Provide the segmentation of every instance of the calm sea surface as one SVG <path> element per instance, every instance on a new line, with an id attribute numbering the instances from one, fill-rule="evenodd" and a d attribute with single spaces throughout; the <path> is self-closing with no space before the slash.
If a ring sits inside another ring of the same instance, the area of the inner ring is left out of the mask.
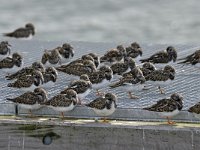
<path id="1" fill-rule="evenodd" d="M 0 33 L 11 31 L 16 28 L 22 26 L 27 22 L 31 22 L 35 24 L 37 32 L 35 39 L 46 40 L 59 40 L 105 42 L 127 42 L 135 41 L 149 43 L 198 43 L 200 40 L 200 18 L 199 20 L 200 12 L 200 1 L 196 0 L 190 0 L 186 1 L 180 0 L 169 0 L 165 1 L 161 0 L 85 0 L 0 0 Z"/>

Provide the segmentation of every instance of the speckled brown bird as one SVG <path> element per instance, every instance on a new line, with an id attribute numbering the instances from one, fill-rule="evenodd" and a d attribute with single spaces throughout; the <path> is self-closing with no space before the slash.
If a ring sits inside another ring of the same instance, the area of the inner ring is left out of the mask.
<path id="1" fill-rule="evenodd" d="M 96 71 L 96 67 L 94 63 L 92 61 L 88 60 L 84 60 L 83 63 L 77 63 L 73 65 L 69 64 L 67 65 L 63 65 L 59 67 L 56 67 L 57 70 L 68 74 L 70 75 L 77 76 L 81 76 L 83 74 L 88 74 Z"/>
<path id="2" fill-rule="evenodd" d="M 92 88 L 96 90 L 97 91 L 97 95 L 100 95 L 99 89 L 100 89 L 109 85 L 113 77 L 113 73 L 111 68 L 108 66 L 101 66 L 96 72 L 88 73 L 89 78 L 92 84 Z"/>
<path id="3" fill-rule="evenodd" d="M 63 119 L 64 117 L 64 112 L 68 111 L 72 111 L 74 109 L 78 102 L 78 97 L 77 93 L 73 90 L 72 89 L 68 89 L 66 92 L 66 94 L 59 94 L 55 96 L 46 102 L 42 104 L 53 109 L 56 111 L 60 112 Z"/>
<path id="4" fill-rule="evenodd" d="M 117 96 L 114 94 L 110 93 L 106 93 L 105 96 L 106 97 L 99 97 L 94 100 L 91 102 L 85 105 L 88 107 L 92 108 L 94 112 L 98 115 L 102 117 L 104 117 L 104 122 L 107 122 L 106 117 L 112 115 L 115 111 L 117 107 L 116 100 L 117 102 Z"/>
<path id="5" fill-rule="evenodd" d="M 144 88 L 145 78 L 143 75 L 143 74 L 139 67 L 135 66 L 135 68 L 132 68 L 132 70 L 131 74 L 127 74 L 127 75 L 119 79 L 119 81 L 115 82 L 110 85 L 111 88 L 118 88 L 122 90 L 123 91 L 127 92 L 130 99 L 138 99 L 139 97 L 132 94 L 133 91 L 138 91 L 143 89 Z"/>
<path id="6" fill-rule="evenodd" d="M 5 76 L 7 80 L 17 79 L 18 78 L 25 75 L 30 75 L 36 70 L 37 70 L 43 73 L 45 72 L 45 69 L 42 63 L 40 62 L 33 62 L 31 66 L 25 67 L 18 71 L 12 74 Z"/>
<path id="7" fill-rule="evenodd" d="M 161 85 L 169 85 L 175 78 L 175 70 L 172 66 L 168 65 L 167 65 L 163 68 L 165 69 L 160 69 L 153 71 L 148 75 L 145 77 L 148 83 L 150 83 L 150 84 L 158 86 L 158 88 L 161 94 L 162 94 L 166 93 L 163 91 L 165 90 L 161 88 Z"/>
<path id="8" fill-rule="evenodd" d="M 5 36 L 16 38 L 33 38 L 31 37 L 35 35 L 35 28 L 33 24 L 32 23 L 28 23 L 25 25 L 25 29 L 24 27 L 19 28 L 14 31 L 10 33 L 8 33 L 2 34 Z"/>
<path id="9" fill-rule="evenodd" d="M 69 65 L 67 66 L 77 64 L 82 64 L 85 62 L 83 61 L 89 60 L 93 62 L 94 64 L 94 60 L 93 57 L 87 54 L 86 55 L 82 55 L 82 57 L 77 59 L 73 61 L 72 61 L 66 65 L 62 65 L 65 66 Z M 96 66 L 96 65 L 95 64 L 95 66 Z"/>
<path id="10" fill-rule="evenodd" d="M 110 66 L 112 67 L 110 67 L 112 70 L 114 75 L 115 74 L 120 75 L 126 72 L 130 71 L 129 62 L 129 57 L 125 57 L 124 60 L 124 62 L 118 62 Z"/>
<path id="11" fill-rule="evenodd" d="M 58 49 L 54 49 L 52 50 L 45 50 L 41 60 L 42 64 L 46 65 L 47 66 L 57 65 L 61 65 L 61 57 L 59 52 Z"/>
<path id="12" fill-rule="evenodd" d="M 93 60 L 94 58 L 94 63 L 97 69 L 99 67 L 100 63 L 100 57 L 95 53 L 90 53 L 87 55 L 92 56 Z"/>
<path id="13" fill-rule="evenodd" d="M 146 63 L 143 63 L 142 67 L 140 67 L 141 70 L 145 78 L 147 77 L 145 76 L 148 76 L 151 72 L 156 70 L 156 68 L 153 64 L 149 62 L 144 62 Z"/>
<path id="14" fill-rule="evenodd" d="M 38 87 L 40 88 L 35 88 L 33 92 L 29 91 L 21 95 L 14 98 L 7 98 L 7 100 L 11 101 L 17 104 L 22 108 L 24 109 L 28 109 L 30 112 L 32 116 L 32 110 L 35 110 L 40 108 L 41 106 L 40 104 L 45 102 L 48 99 L 46 90 L 42 89 L 44 88 Z"/>
<path id="15" fill-rule="evenodd" d="M 200 67 L 200 50 L 198 50 L 193 53 L 183 58 L 177 60 L 183 60 L 180 62 L 177 63 L 179 64 L 187 64 L 185 65 L 189 64 L 194 65 Z"/>
<path id="16" fill-rule="evenodd" d="M 123 60 L 126 55 L 126 51 L 124 47 L 122 46 L 124 45 L 118 45 L 116 49 L 112 49 L 107 51 L 101 58 L 100 56 L 100 62 L 103 63 L 107 63 L 105 64 L 109 63 L 111 64 L 114 63 L 118 62 L 122 60 Z"/>
<path id="17" fill-rule="evenodd" d="M 50 87 L 54 86 L 55 82 L 57 81 L 58 75 L 57 71 L 54 67 L 50 66 L 52 67 L 47 67 L 44 73 L 43 74 L 44 82 L 43 87 L 47 88 Z"/>
<path id="18" fill-rule="evenodd" d="M 22 76 L 20 77 L 15 81 L 13 83 L 9 83 L 7 86 L 9 87 L 21 89 L 25 91 L 29 91 L 28 90 L 30 91 L 34 89 L 39 86 L 39 85 L 44 83 L 44 79 L 42 73 L 38 71 L 34 71 L 31 75 Z"/>
<path id="19" fill-rule="evenodd" d="M 131 46 L 126 47 L 127 58 L 128 57 L 134 58 L 137 62 L 142 56 L 143 52 L 141 46 L 136 42 L 131 43 Z"/>
<path id="20" fill-rule="evenodd" d="M 146 62 L 150 62 L 154 64 L 166 64 L 172 61 L 175 62 L 176 62 L 177 56 L 177 52 L 175 48 L 171 46 L 168 46 L 166 50 L 160 51 L 154 54 L 148 58 L 147 59 L 143 59 L 139 60 L 143 63 Z"/>
<path id="21" fill-rule="evenodd" d="M 182 110 L 183 106 L 183 98 L 180 94 L 176 93 L 173 94 L 169 97 L 171 98 L 165 98 L 160 100 L 155 104 L 149 107 L 145 108 L 142 108 L 145 110 L 157 112 L 159 112 L 161 116 L 166 117 L 168 121 L 168 124 L 174 124 L 175 122 L 170 121 L 170 118 L 176 115 Z"/>
<path id="22" fill-rule="evenodd" d="M 21 66 L 22 68 L 23 62 L 23 57 L 18 53 L 14 53 L 13 52 L 12 57 L 7 57 L 0 61 L 0 68 L 2 71 L 9 72 L 14 72 L 20 69 Z"/>
<path id="23" fill-rule="evenodd" d="M 57 47 L 58 50 L 61 56 L 61 61 L 62 63 L 66 63 L 70 61 L 74 56 L 74 50 L 72 49 L 74 49 L 69 43 L 65 43 L 61 46 L 63 47 Z"/>
<path id="24" fill-rule="evenodd" d="M 67 94 L 65 93 L 69 90 L 67 89 L 73 89 L 78 95 L 78 97 L 80 101 L 84 98 L 91 92 L 92 88 L 92 83 L 91 83 L 87 74 L 82 74 L 84 75 L 81 75 L 79 80 L 75 80 L 71 82 L 65 90 L 61 91 L 61 94 Z"/>
<path id="25" fill-rule="evenodd" d="M 199 102 L 193 106 L 191 106 L 188 110 L 188 112 L 193 113 L 196 118 L 200 119 L 200 102 Z"/>
<path id="26" fill-rule="evenodd" d="M 11 45 L 7 42 L 9 41 L 2 41 L 0 44 L 0 59 L 2 59 L 9 55 L 10 55 L 11 51 Z"/>

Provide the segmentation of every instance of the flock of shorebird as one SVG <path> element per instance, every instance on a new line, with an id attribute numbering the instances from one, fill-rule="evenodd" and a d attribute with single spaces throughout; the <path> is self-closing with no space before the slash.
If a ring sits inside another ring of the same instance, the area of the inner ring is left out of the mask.
<path id="1" fill-rule="evenodd" d="M 92 108 L 97 115 L 104 117 L 104 121 L 106 121 L 105 117 L 113 114 L 116 109 L 117 96 L 112 93 L 104 93 L 98 90 L 104 87 L 118 88 L 127 93 L 130 99 L 135 99 L 140 98 L 132 93 L 134 92 L 145 89 L 147 83 L 157 86 L 161 94 L 165 93 L 164 89 L 160 86 L 164 84 L 169 84 L 169 82 L 174 80 L 176 72 L 172 64 L 179 60 L 178 64 L 188 64 L 195 65 L 200 64 L 200 50 L 195 51 L 194 53 L 184 58 L 177 59 L 177 51 L 173 46 L 169 46 L 164 50 L 157 52 L 148 58 L 141 59 L 143 52 L 141 47 L 136 41 L 127 47 L 119 45 L 115 48 L 108 50 L 102 57 L 94 53 L 85 54 L 80 58 L 74 60 L 73 57 L 75 52 L 70 44 L 66 43 L 50 50 L 45 50 L 41 58 L 41 62 L 33 62 L 31 66 L 23 67 L 23 58 L 20 54 L 16 53 L 11 54 L 11 45 L 6 41 L 2 41 L 0 44 L 0 55 L 1 59 L 0 64 L 0 69 L 8 74 L 4 77 L 8 80 L 13 80 L 13 82 L 6 85 L 11 88 L 15 88 L 27 91 L 23 94 L 14 98 L 8 98 L 6 99 L 18 104 L 22 108 L 31 110 L 46 106 L 51 108 L 61 113 L 62 117 L 64 117 L 63 112 L 73 110 L 76 105 L 83 105 Z M 169 119 L 173 116 L 178 114 L 183 107 L 183 97 L 178 93 L 174 93 L 168 98 L 162 99 L 152 106 L 144 108 L 144 110 L 157 112 L 162 116 L 167 118 L 169 124 L 175 124 Z M 58 76 L 58 72 L 62 72 L 70 76 L 73 80 L 65 89 L 51 99 L 48 99 L 47 91 L 44 89 L 52 86 L 56 83 Z M 29 23 L 24 28 L 20 28 L 11 33 L 3 34 L 6 36 L 18 38 L 27 38 L 35 34 L 35 30 L 33 24 Z M 81 100 L 90 93 L 92 89 L 96 90 L 98 98 L 87 104 L 83 104 Z M 190 107 L 188 111 L 197 115 L 200 114 L 200 103 Z M 118 77 L 118 81 L 112 83 L 113 76 Z M 136 64 L 136 59 L 143 63 L 140 66 Z"/>

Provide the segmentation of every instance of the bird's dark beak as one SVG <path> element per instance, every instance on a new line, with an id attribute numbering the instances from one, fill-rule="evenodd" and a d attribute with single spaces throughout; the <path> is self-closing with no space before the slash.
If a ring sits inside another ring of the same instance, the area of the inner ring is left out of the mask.
<path id="1" fill-rule="evenodd" d="M 16 63 L 17 68 L 18 67 L 21 67 L 22 63 L 22 60 L 18 60 Z"/>
<path id="2" fill-rule="evenodd" d="M 112 75 L 108 74 L 105 74 L 106 79 L 110 81 L 112 79 Z"/>
<path id="3" fill-rule="evenodd" d="M 40 80 L 42 85 L 44 82 L 44 78 L 42 77 Z"/>
<path id="4" fill-rule="evenodd" d="M 142 56 L 143 52 L 141 51 L 139 51 L 139 55 Z"/>
<path id="5" fill-rule="evenodd" d="M 56 82 L 57 77 L 56 76 L 52 74 L 52 81 L 55 82 Z"/>

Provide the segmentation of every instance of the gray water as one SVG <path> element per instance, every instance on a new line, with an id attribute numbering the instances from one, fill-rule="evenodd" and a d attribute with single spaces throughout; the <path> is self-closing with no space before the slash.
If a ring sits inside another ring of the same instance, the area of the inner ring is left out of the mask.
<path id="1" fill-rule="evenodd" d="M 199 18 L 200 14 L 200 1 L 196 0 L 189 0 L 187 1 L 179 0 L 102 0 L 36 0 L 0 0 L 0 33 L 4 33 L 12 30 L 18 27 L 24 26 L 24 23 L 31 22 L 35 24 L 37 32 L 34 39 L 56 41 L 60 40 L 102 42 L 128 42 L 135 41 L 149 43 L 198 43 L 200 40 L 200 22 Z"/>

